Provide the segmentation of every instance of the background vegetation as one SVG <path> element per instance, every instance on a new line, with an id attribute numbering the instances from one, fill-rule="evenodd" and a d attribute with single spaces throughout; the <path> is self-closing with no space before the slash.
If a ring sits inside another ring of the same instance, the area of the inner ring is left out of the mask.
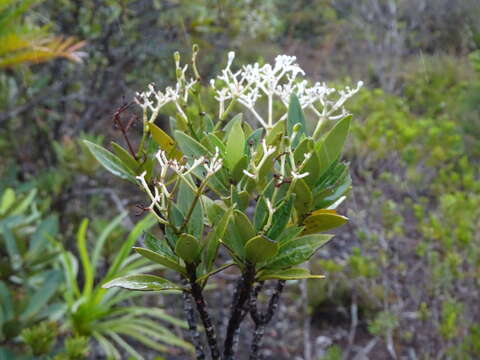
<path id="1" fill-rule="evenodd" d="M 122 273 L 145 270 L 146 263 L 127 251 L 150 224 L 148 217 L 133 228 L 133 219 L 142 194 L 125 191 L 123 184 L 102 172 L 81 141 L 86 138 L 97 143 L 123 142 L 111 119 L 118 108 L 154 80 L 160 87 L 174 81 L 172 53 L 176 50 L 188 54 L 194 42 L 201 46 L 199 61 L 205 78 L 222 66 L 228 50 L 235 50 L 240 61 L 269 61 L 278 53 L 294 54 L 312 79 L 341 84 L 365 80 L 366 86 L 349 104 L 355 119 L 345 158 L 352 164 L 353 189 L 342 210 L 352 219 L 310 265 L 329 276 L 327 281 L 312 281 L 305 290 L 295 284 L 289 287 L 275 325 L 266 336 L 267 357 L 274 359 L 376 359 L 397 358 L 420 359 L 474 359 L 480 357 L 480 312 L 478 308 L 480 263 L 480 45 L 480 4 L 474 0 L 396 0 L 262 1 L 208 0 L 204 1 L 128 0 L 10 0 L 0 3 L 0 359 L 24 358 L 95 359 L 103 354 L 172 359 L 188 358 L 192 346 L 181 340 L 185 325 L 169 306 L 176 298 L 145 296 L 100 289 L 99 284 Z M 124 122 L 141 113 L 133 106 L 122 114 Z M 222 305 L 213 292 L 208 301 Z M 132 136 L 142 131 L 133 121 Z"/>

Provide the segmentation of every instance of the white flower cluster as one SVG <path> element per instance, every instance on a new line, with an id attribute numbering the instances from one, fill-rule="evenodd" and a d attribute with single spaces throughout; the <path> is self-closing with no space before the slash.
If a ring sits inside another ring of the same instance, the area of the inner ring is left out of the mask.
<path id="1" fill-rule="evenodd" d="M 210 159 L 203 157 L 198 158 L 193 160 L 192 164 L 183 164 L 173 159 L 168 159 L 166 154 L 163 150 L 159 150 L 156 155 L 156 158 L 160 167 L 160 173 L 159 177 L 152 186 L 149 186 L 145 178 L 146 176 L 146 171 L 136 178 L 150 198 L 151 202 L 148 208 L 150 210 L 156 215 L 158 220 L 162 223 L 166 223 L 167 221 L 159 216 L 157 212 L 153 210 L 156 208 L 161 214 L 167 210 L 167 201 L 173 196 L 167 186 L 167 177 L 169 170 L 184 178 L 191 173 L 198 167 L 204 167 L 205 173 L 204 182 L 222 168 L 223 161 L 220 157 L 219 150 L 217 147 L 214 156 Z M 198 189 L 192 189 L 195 191 Z"/>
<path id="2" fill-rule="evenodd" d="M 177 110 L 184 119 L 188 119 L 182 108 L 181 103 L 187 103 L 189 95 L 189 91 L 196 82 L 196 80 L 192 79 L 186 80 L 185 74 L 188 67 L 186 64 L 184 67 L 179 69 L 180 76 L 179 76 L 175 87 L 166 87 L 164 91 L 155 89 L 154 83 L 149 84 L 148 90 L 140 93 L 136 93 L 135 102 L 143 109 L 144 117 L 144 121 L 154 122 L 158 115 L 161 108 L 170 103 L 174 103 Z M 147 115 L 150 110 L 150 116 Z M 179 65 L 177 62 L 177 70 Z"/>
<path id="3" fill-rule="evenodd" d="M 278 97 L 287 109 L 291 95 L 295 94 L 299 99 L 302 109 L 310 109 L 321 121 L 338 119 L 347 115 L 344 105 L 349 98 L 359 91 L 363 84 L 360 81 L 354 89 L 347 87 L 340 91 L 336 89 L 327 87 L 325 83 L 316 83 L 310 86 L 307 80 L 299 78 L 306 74 L 296 62 L 296 58 L 292 56 L 282 55 L 277 56 L 273 65 L 267 64 L 261 66 L 257 63 L 243 66 L 240 70 L 234 72 L 231 68 L 236 54 L 229 52 L 227 65 L 216 80 L 211 79 L 211 86 L 216 90 L 216 98 L 219 103 L 219 116 L 222 117 L 227 107 L 226 103 L 236 101 L 251 111 L 260 124 L 267 129 L 273 127 L 273 100 Z M 264 96 L 268 101 L 267 119 L 263 118 L 255 107 L 257 100 Z M 286 112 L 281 118 L 287 117 Z"/>
<path id="4" fill-rule="evenodd" d="M 231 51 L 228 55 L 227 65 L 216 79 L 209 80 L 215 91 L 215 98 L 219 103 L 219 118 L 223 119 L 232 107 L 237 102 L 250 111 L 257 120 L 264 128 L 269 129 L 274 125 L 273 112 L 273 105 L 275 100 L 279 100 L 287 110 L 291 95 L 295 94 L 298 98 L 302 109 L 311 111 L 319 120 L 315 133 L 320 128 L 320 124 L 327 120 L 339 120 L 348 114 L 344 107 L 346 101 L 361 89 L 363 83 L 359 82 L 355 88 L 347 87 L 341 90 L 330 88 L 324 83 L 317 82 L 312 85 L 302 77 L 306 74 L 296 62 L 296 57 L 284 55 L 277 56 L 273 65 L 267 64 L 261 66 L 257 63 L 245 65 L 236 71 L 232 70 L 232 65 L 235 58 L 235 53 Z M 178 113 L 188 121 L 187 117 L 181 106 L 188 102 L 190 89 L 196 84 L 197 80 L 186 78 L 187 65 L 180 67 L 179 56 L 176 61 L 177 81 L 175 87 L 167 87 L 163 91 L 155 89 L 154 84 L 150 84 L 147 91 L 136 94 L 136 102 L 144 109 L 144 121 L 154 122 L 161 108 L 170 103 L 175 104 Z M 267 102 L 266 119 L 262 114 L 266 111 L 259 111 L 256 104 L 260 98 L 265 98 Z M 279 120 L 286 118 L 286 110 Z"/>

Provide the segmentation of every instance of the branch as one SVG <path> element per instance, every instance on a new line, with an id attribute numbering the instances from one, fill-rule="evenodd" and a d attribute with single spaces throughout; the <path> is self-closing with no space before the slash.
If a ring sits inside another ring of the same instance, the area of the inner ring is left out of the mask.
<path id="1" fill-rule="evenodd" d="M 187 264 L 186 267 L 188 274 L 189 278 L 188 280 L 190 284 L 191 289 L 191 293 L 195 301 L 196 307 L 202 321 L 205 331 L 207 337 L 207 341 L 210 349 L 211 355 L 212 360 L 220 360 L 220 353 L 218 347 L 216 334 L 215 329 L 206 308 L 206 304 L 202 293 L 202 289 L 200 285 L 196 282 L 196 268 L 194 264 Z"/>
<path id="2" fill-rule="evenodd" d="M 254 293 L 250 300 L 250 314 L 255 324 L 255 328 L 251 348 L 250 360 L 260 360 L 260 353 L 259 353 L 266 326 L 272 319 L 278 307 L 279 299 L 285 285 L 286 280 L 279 280 L 269 302 L 266 312 L 263 314 L 259 313 L 257 306 L 257 296 L 263 284 L 262 283 L 254 289 Z"/>
<path id="3" fill-rule="evenodd" d="M 183 298 L 184 311 L 186 316 L 189 329 L 188 330 L 193 344 L 195 348 L 196 360 L 205 360 L 205 355 L 203 347 L 201 343 L 200 334 L 197 328 L 197 325 L 195 317 L 194 310 L 190 295 L 187 291 L 182 292 Z M 184 281 L 185 286 L 188 281 Z"/>
<path id="4" fill-rule="evenodd" d="M 242 275 L 241 279 L 238 283 L 236 291 L 233 299 L 231 313 L 227 328 L 226 338 L 224 344 L 224 360 L 233 360 L 235 355 L 235 346 L 238 330 L 245 314 L 245 306 L 248 302 L 252 289 L 255 278 L 255 269 L 253 265 L 247 264 L 246 268 Z"/>

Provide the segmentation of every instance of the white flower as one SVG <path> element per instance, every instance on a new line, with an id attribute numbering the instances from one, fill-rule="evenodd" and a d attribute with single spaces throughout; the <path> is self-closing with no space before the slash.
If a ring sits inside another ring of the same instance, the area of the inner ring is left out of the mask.
<path id="1" fill-rule="evenodd" d="M 212 159 L 203 161 L 203 165 L 207 173 L 207 177 L 211 176 L 220 170 L 223 164 L 223 160 L 220 157 L 219 150 L 217 146 L 215 149 L 215 153 Z"/>
<path id="2" fill-rule="evenodd" d="M 302 109 L 311 110 L 322 122 L 326 119 L 336 120 L 348 114 L 342 105 L 359 90 L 364 83 L 359 82 L 356 88 L 352 89 L 348 87 L 342 90 L 331 89 L 324 83 L 316 83 L 310 86 L 306 80 L 301 78 L 306 74 L 297 63 L 295 56 L 280 55 L 276 57 L 273 65 L 267 64 L 261 66 L 257 63 L 245 65 L 239 70 L 235 72 L 231 69 L 235 55 L 230 51 L 226 67 L 218 77 L 210 82 L 216 93 L 215 97 L 219 104 L 219 117 L 223 117 L 228 101 L 232 102 L 236 101 L 250 111 L 263 127 L 270 129 L 273 125 L 273 102 L 276 98 L 280 100 L 287 110 L 291 97 L 294 93 L 298 98 Z M 267 100 L 267 119 L 262 118 L 260 111 L 256 107 L 258 100 L 264 96 Z M 286 111 L 281 119 L 286 118 Z"/>

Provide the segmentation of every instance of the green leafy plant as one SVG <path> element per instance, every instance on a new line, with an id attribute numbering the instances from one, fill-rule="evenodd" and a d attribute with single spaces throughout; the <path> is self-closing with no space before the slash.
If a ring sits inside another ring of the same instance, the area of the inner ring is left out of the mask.
<path id="1" fill-rule="evenodd" d="M 182 279 L 181 283 L 151 274 L 132 274 L 113 279 L 103 286 L 108 289 L 119 287 L 132 290 L 161 291 L 183 291 L 188 322 L 198 360 L 206 357 L 198 334 L 190 298 L 192 298 L 204 327 L 211 359 L 234 359 L 239 328 L 248 313 L 255 325 L 250 359 L 257 359 L 265 327 L 272 319 L 286 280 L 316 278 L 324 276 L 313 275 L 301 265 L 309 260 L 317 250 L 331 239 L 332 235 L 323 233 L 344 224 L 348 219 L 334 210 L 345 198 L 351 184 L 348 168 L 340 159 L 352 118 L 344 108 L 344 103 L 360 89 L 361 83 L 355 88 L 338 91 L 320 83 L 310 84 L 302 78 L 303 71 L 295 62 L 295 57 L 278 56 L 273 65 L 248 65 L 233 71 L 234 52 L 229 54 L 227 65 L 219 77 L 210 81 L 214 93 L 202 90 L 196 62 L 198 48 L 194 46 L 192 60 L 193 79 L 187 79 L 186 68 L 180 65 L 180 54 L 175 54 L 177 85 L 161 91 L 151 85 L 147 91 L 137 95 L 136 101 L 143 110 L 144 130 L 137 152 L 129 145 L 127 151 L 114 143 L 112 152 L 93 143 L 86 142 L 92 153 L 105 168 L 115 175 L 139 186 L 148 196 L 152 203 L 144 209 L 151 213 L 163 230 L 163 237 L 147 235 L 144 248 L 134 248 L 138 254 L 177 273 Z M 232 301 L 232 308 L 226 331 L 222 356 L 214 327 L 202 293 L 211 276 L 234 265 L 241 273 Z M 277 283 L 265 314 L 258 311 L 256 300 L 264 283 L 270 279 Z M 173 138 L 154 123 L 161 111 L 169 114 Z M 218 102 L 218 111 L 209 111 L 204 105 L 212 95 Z M 230 261 L 218 256 L 220 247 L 227 251 Z M 242 110 L 234 116 L 235 110 Z"/>
<path id="2" fill-rule="evenodd" d="M 125 338 L 132 339 L 145 346 L 163 353 L 169 351 L 169 347 L 174 346 L 189 350 L 190 345 L 177 337 L 168 327 L 158 323 L 159 319 L 170 325 L 185 327 L 184 323 L 166 314 L 163 310 L 151 308 L 131 301 L 143 294 L 139 293 L 124 293 L 116 289 L 103 289 L 102 285 L 112 279 L 127 274 L 134 274 L 159 270 L 161 266 L 157 264 L 152 264 L 146 259 L 137 254 L 130 254 L 131 247 L 135 244 L 142 232 L 147 230 L 155 223 L 155 219 L 151 216 L 145 218 L 132 229 L 112 260 L 110 268 L 103 277 L 97 276 L 102 265 L 102 254 L 107 241 L 110 235 L 119 225 L 125 214 L 121 214 L 107 225 L 96 238 L 94 247 L 88 252 L 87 232 L 88 220 L 82 221 L 77 233 L 77 241 L 78 259 L 70 252 L 62 249 L 61 260 L 64 270 L 66 281 L 66 287 L 64 292 L 65 306 L 63 314 L 65 318 L 64 328 L 80 336 L 95 339 L 109 358 L 121 359 L 121 350 L 136 359 L 143 359 L 142 355 L 132 347 Z M 79 279 L 79 268 L 83 276 L 83 286 Z"/>
<path id="3" fill-rule="evenodd" d="M 36 189 L 24 194 L 16 192 L 10 188 L 6 188 L 0 198 L 0 341 L 8 346 L 0 346 L 0 353 L 4 352 L 11 354 L 9 350 L 16 350 L 17 346 L 10 346 L 23 330 L 42 320 L 47 318 L 55 312 L 58 305 L 53 298 L 63 281 L 62 272 L 52 266 L 52 259 L 59 254 L 55 248 L 54 238 L 57 234 L 58 230 L 57 218 L 52 215 L 44 218 L 37 208 L 35 200 Z"/>

